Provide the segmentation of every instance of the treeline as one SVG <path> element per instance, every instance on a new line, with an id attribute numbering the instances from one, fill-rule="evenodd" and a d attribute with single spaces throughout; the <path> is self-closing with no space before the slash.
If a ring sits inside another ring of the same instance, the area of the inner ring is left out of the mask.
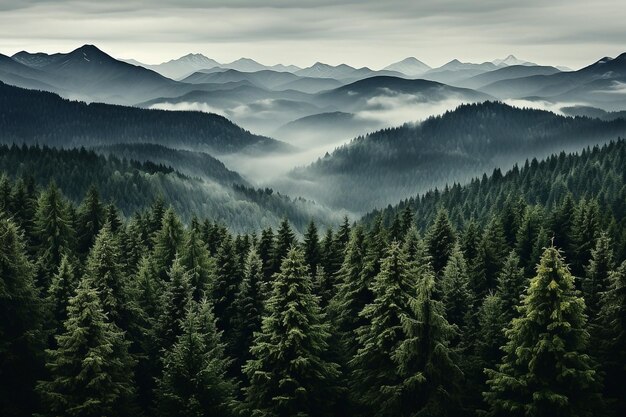
<path id="1" fill-rule="evenodd" d="M 170 166 L 148 160 L 142 162 L 113 155 L 104 156 L 83 148 L 77 149 L 62 149 L 34 146 L 0 145 L 0 173 L 10 174 L 12 179 L 22 179 L 22 182 L 32 183 L 29 187 L 44 186 L 53 181 L 72 202 L 79 203 L 92 184 L 96 187 L 104 201 L 114 203 L 126 218 L 137 211 L 149 206 L 152 201 L 162 196 L 168 205 L 172 206 L 187 224 L 195 214 L 214 219 L 229 226 L 234 231 L 247 232 L 271 226 L 277 226 L 283 217 L 287 217 L 300 232 L 304 231 L 311 217 L 324 224 L 338 222 L 341 218 L 310 202 L 274 193 L 270 194 L 228 182 L 241 177 L 223 167 L 223 172 L 216 175 L 221 183 L 181 174 Z M 138 145 L 137 153 L 128 156 L 140 156 L 143 148 L 152 149 L 150 145 Z M 221 163 L 215 161 L 220 165 L 213 165 L 219 172 Z M 179 156 L 184 157 L 186 152 L 182 151 Z"/>
<path id="2" fill-rule="evenodd" d="M 185 148 L 222 153 L 238 152 L 248 148 L 255 151 L 287 150 L 288 145 L 269 138 L 252 134 L 219 115 L 199 112 L 153 110 L 97 103 L 88 104 L 83 102 L 66 100 L 53 93 L 18 88 L 0 82 L 0 126 L 2 143 L 23 143 L 31 145 L 37 144 L 60 147 L 88 147 L 126 143 L 150 143 L 176 148 Z"/>
<path id="3" fill-rule="evenodd" d="M 625 373 L 626 262 L 618 244 L 624 231 L 620 218 L 598 196 L 610 195 L 610 181 L 603 181 L 599 191 L 579 189 L 547 205 L 522 199 L 516 203 L 522 214 L 520 223 L 511 222 L 506 211 L 492 211 L 486 219 L 470 219 L 455 226 L 442 203 L 419 215 L 434 219 L 421 231 L 417 208 L 407 203 L 397 221 L 386 227 L 380 215 L 368 224 L 343 225 L 320 236 L 313 222 L 300 242 L 286 220 L 276 232 L 267 227 L 258 235 L 232 235 L 226 228 L 211 221 L 192 220 L 187 228 L 161 200 L 124 222 L 114 205 L 105 205 L 92 188 L 78 207 L 68 202 L 53 184 L 41 192 L 22 180 L 11 183 L 5 178 L 0 183 L 0 367 L 0 413 L 4 416 L 87 416 L 100 415 L 132 416 L 421 416 L 622 416 L 626 410 Z M 621 142 L 581 156 L 567 156 L 571 183 L 587 184 L 574 160 L 600 166 L 612 155 L 625 153 Z M 604 175 L 626 175 L 617 165 Z M 478 200 L 467 212 L 480 211 L 485 202 Z M 540 184 L 540 169 L 530 184 Z"/>
<path id="4" fill-rule="evenodd" d="M 384 206 L 390 201 L 398 201 L 406 196 L 425 192 L 429 189 L 457 182 L 466 182 L 497 167 L 509 167 L 530 157 L 543 158 L 561 150 L 573 151 L 623 136 L 626 131 L 626 119 L 607 121 L 582 117 L 563 117 L 547 111 L 515 108 L 499 102 L 485 102 L 477 104 L 465 104 L 440 116 L 431 117 L 419 124 L 407 124 L 401 127 L 386 129 L 357 138 L 307 167 L 295 170 L 291 175 L 295 178 L 313 182 L 309 195 L 332 206 L 343 207 L 356 211 Z M 368 192 L 373 188 L 380 190 L 376 193 Z"/>

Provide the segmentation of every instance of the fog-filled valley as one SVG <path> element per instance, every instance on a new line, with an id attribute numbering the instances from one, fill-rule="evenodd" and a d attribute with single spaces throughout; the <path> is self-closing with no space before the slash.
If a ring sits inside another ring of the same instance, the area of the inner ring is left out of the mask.
<path id="1" fill-rule="evenodd" d="M 622 86 L 626 71 L 626 55 L 603 59 L 577 70 L 556 66 L 543 66 L 511 56 L 491 62 L 469 63 L 453 60 L 436 69 L 412 57 L 377 70 L 319 63 L 303 68 L 288 64 L 267 66 L 247 58 L 224 64 L 200 54 L 191 54 L 156 65 L 116 59 L 90 44 L 67 53 L 50 54 L 22 52 L 0 58 L 1 104 L 6 117 L 2 121 L 2 142 L 65 148 L 84 147 L 101 154 L 163 165 L 220 190 L 233 199 L 232 185 L 272 190 L 288 199 L 303 197 L 301 205 L 310 206 L 324 224 L 331 224 L 347 214 L 352 218 L 415 194 L 457 182 L 463 183 L 495 168 L 503 169 L 562 150 L 573 151 L 624 136 L 623 110 L 626 100 Z M 270 223 L 275 224 L 280 213 L 272 213 Z"/>

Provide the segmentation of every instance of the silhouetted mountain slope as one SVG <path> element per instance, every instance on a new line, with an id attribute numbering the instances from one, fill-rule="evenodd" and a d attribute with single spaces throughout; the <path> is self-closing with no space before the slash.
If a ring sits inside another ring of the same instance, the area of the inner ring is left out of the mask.
<path id="1" fill-rule="evenodd" d="M 173 149 L 160 145 L 140 143 L 141 144 L 117 144 L 93 148 L 96 152 L 142 162 L 150 161 L 154 163 L 172 167 L 184 174 L 214 181 L 218 183 L 229 187 L 235 184 L 250 185 L 247 181 L 243 179 L 239 173 L 229 170 L 221 161 L 206 153 L 193 151 Z"/>
<path id="2" fill-rule="evenodd" d="M 377 76 L 358 81 L 317 95 L 314 101 L 319 105 L 331 105 L 345 111 L 351 111 L 371 107 L 373 98 L 382 97 L 396 97 L 410 94 L 415 102 L 432 102 L 450 99 L 457 99 L 467 101 L 482 101 L 490 99 L 488 95 L 468 89 L 453 87 L 433 81 L 419 79 L 415 80 L 386 76 Z"/>
<path id="3" fill-rule="evenodd" d="M 476 89 L 498 81 L 508 80 L 536 75 L 552 75 L 560 72 L 557 68 L 549 66 L 523 65 L 511 65 L 474 76 L 458 82 L 458 84 L 464 87 Z"/>
<path id="4" fill-rule="evenodd" d="M 276 193 L 269 189 L 259 190 L 240 185 L 223 186 L 215 182 L 186 176 L 165 165 L 124 159 L 113 156 L 108 157 L 83 149 L 57 149 L 45 147 L 12 146 L 0 145 L 0 176 L 4 173 L 13 178 L 24 176 L 32 177 L 38 185 L 45 186 L 51 181 L 55 182 L 67 197 L 77 203 L 81 200 L 90 186 L 95 184 L 104 202 L 113 202 L 128 216 L 149 206 L 157 197 L 162 196 L 167 205 L 172 205 L 182 217 L 188 221 L 194 215 L 207 218 L 228 225 L 231 230 L 253 232 L 268 226 L 276 227 L 285 216 L 299 231 L 303 231 L 312 217 L 323 224 L 337 224 L 340 220 L 340 214 L 334 214 L 320 206 L 300 198 L 292 198 Z"/>
<path id="5" fill-rule="evenodd" d="M 462 105 L 455 110 L 438 117 L 432 117 L 420 124 L 382 130 L 356 139 L 306 168 L 294 170 L 283 189 L 298 189 L 301 194 L 333 206 L 342 207 L 357 211 L 384 205 L 390 202 L 446 183 L 461 182 L 497 167 L 506 167 L 530 157 L 541 157 L 556 151 L 578 149 L 583 146 L 599 143 L 626 134 L 626 121 L 621 119 L 609 122 L 596 119 L 563 117 L 546 111 L 514 108 L 501 103 L 486 102 L 481 104 Z"/>
<path id="6" fill-rule="evenodd" d="M 596 199 L 600 205 L 603 214 L 611 213 L 621 220 L 626 212 L 626 186 L 626 143 L 624 139 L 601 146 L 584 149 L 580 152 L 569 154 L 562 152 L 553 154 L 543 160 L 528 160 L 520 166 L 515 166 L 506 172 L 496 168 L 492 174 L 473 178 L 467 185 L 455 184 L 444 188 L 432 189 L 420 195 L 416 195 L 381 210 L 374 210 L 363 217 L 362 221 L 366 224 L 371 223 L 381 214 L 385 225 L 390 226 L 396 217 L 401 215 L 408 204 L 412 209 L 418 228 L 425 228 L 431 224 L 440 209 L 446 209 L 453 223 L 460 225 L 472 219 L 484 224 L 492 220 L 494 215 L 501 215 L 507 200 L 514 202 L 519 198 L 531 205 L 539 204 L 546 209 L 554 209 L 569 193 L 575 201 L 582 199 Z"/>
<path id="7" fill-rule="evenodd" d="M 414 57 L 409 57 L 397 62 L 391 64 L 384 68 L 384 70 L 396 71 L 409 76 L 417 76 L 422 74 L 426 72 L 431 69 L 431 67 Z"/>
<path id="8" fill-rule="evenodd" d="M 175 148 L 184 148 L 221 153 L 230 153 L 244 151 L 270 151 L 287 149 L 288 145 L 269 138 L 255 135 L 237 126 L 222 116 L 198 112 L 173 112 L 150 110 L 96 103 L 88 104 L 63 99 L 54 94 L 38 91 L 26 90 L 0 83 L 0 128 L 3 143 L 24 143 L 66 147 L 81 146 L 94 146 L 121 143 L 153 143 Z"/>
<path id="9" fill-rule="evenodd" d="M 606 110 L 620 110 L 626 106 L 626 96 L 623 92 L 626 81 L 626 52 L 614 58 L 606 57 L 592 64 L 577 71 L 563 72 L 550 75 L 538 75 L 494 82 L 479 89 L 500 98 L 539 98 L 554 101 L 562 101 L 582 103 L 601 106 Z"/>

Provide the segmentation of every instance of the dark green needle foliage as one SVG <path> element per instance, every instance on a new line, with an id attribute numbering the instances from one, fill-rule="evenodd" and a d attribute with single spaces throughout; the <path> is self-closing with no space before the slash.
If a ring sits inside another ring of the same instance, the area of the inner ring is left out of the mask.
<path id="1" fill-rule="evenodd" d="M 558 250 L 551 246 L 544 251 L 535 277 L 531 280 L 529 288 L 520 308 L 520 317 L 514 319 L 506 333 L 507 339 L 501 364 L 495 369 L 487 370 L 489 390 L 485 394 L 485 399 L 490 407 L 490 414 L 497 416 L 592 416 L 598 408 L 600 379 L 594 362 L 587 353 L 589 346 L 589 334 L 586 328 L 587 323 L 584 300 L 576 293 L 574 280 Z"/>
<path id="2" fill-rule="evenodd" d="M 125 340 L 124 333 L 108 319 L 101 305 L 100 296 L 95 288 L 91 279 L 86 277 L 81 280 L 75 296 L 70 300 L 67 319 L 64 323 L 64 330 L 57 338 L 57 348 L 47 351 L 48 358 L 46 365 L 51 379 L 39 383 L 38 390 L 46 407 L 46 415 L 59 416 L 93 417 L 114 415 L 119 416 L 134 416 L 133 404 L 134 394 L 133 371 L 133 362 L 128 352 L 129 342 Z"/>
<path id="3" fill-rule="evenodd" d="M 336 385 L 339 375 L 338 365 L 324 359 L 324 353 L 328 349 L 329 327 L 325 322 L 316 298 L 312 293 L 311 278 L 301 250 L 293 247 L 283 261 L 279 272 L 275 277 L 271 296 L 268 302 L 261 330 L 257 335 L 251 350 L 252 358 L 243 369 L 250 384 L 244 391 L 249 410 L 249 415 L 257 417 L 324 416 L 332 415 L 332 411 L 339 394 Z"/>
<path id="4" fill-rule="evenodd" d="M 209 417 L 226 417 L 235 415 L 234 411 L 235 405 L 234 395 L 236 385 L 225 374 L 230 361 L 224 356 L 224 346 L 220 339 L 221 333 L 217 331 L 211 306 L 205 299 L 198 303 L 192 302 L 189 306 L 185 316 L 181 323 L 181 332 L 175 344 L 165 352 L 163 358 L 164 368 L 163 375 L 157 380 L 157 413 L 162 416 Z"/>

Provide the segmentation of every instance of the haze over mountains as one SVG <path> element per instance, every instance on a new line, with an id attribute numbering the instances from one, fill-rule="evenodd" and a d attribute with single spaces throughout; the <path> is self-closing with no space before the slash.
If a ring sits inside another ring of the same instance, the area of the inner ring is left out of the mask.
<path id="1" fill-rule="evenodd" d="M 574 149 L 623 136 L 623 111 L 626 107 L 626 54 L 601 59 L 577 71 L 564 71 L 562 67 L 539 65 L 511 56 L 477 64 L 453 59 L 436 69 L 412 56 L 379 69 L 317 63 L 305 68 L 283 64 L 267 66 L 246 57 L 224 64 L 200 54 L 191 54 L 153 66 L 131 60 L 118 60 L 90 44 L 70 52 L 53 54 L 20 52 L 11 57 L 0 54 L 0 108 L 6 116 L 2 121 L 2 141 L 62 147 L 88 147 L 100 153 L 170 166 L 182 173 L 233 191 L 233 184 L 269 187 L 316 202 L 315 211 L 327 221 L 336 209 L 360 213 L 432 187 L 465 180 L 482 172 L 563 149 Z M 557 113 L 535 112 L 515 107 L 547 109 Z M 569 118 L 564 115 L 583 115 L 599 120 Z M 55 93 L 30 92 L 9 86 Z"/>

